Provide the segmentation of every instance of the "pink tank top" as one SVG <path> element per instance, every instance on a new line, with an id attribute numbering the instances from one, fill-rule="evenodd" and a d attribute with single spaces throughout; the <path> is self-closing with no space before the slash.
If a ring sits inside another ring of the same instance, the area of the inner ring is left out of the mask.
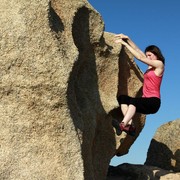
<path id="1" fill-rule="evenodd" d="M 154 71 L 154 69 L 150 68 L 152 69 L 148 69 L 145 73 L 144 76 L 143 91 L 143 97 L 155 97 L 160 98 L 160 88 L 162 80 L 163 75 L 161 76 L 157 76 Z"/>

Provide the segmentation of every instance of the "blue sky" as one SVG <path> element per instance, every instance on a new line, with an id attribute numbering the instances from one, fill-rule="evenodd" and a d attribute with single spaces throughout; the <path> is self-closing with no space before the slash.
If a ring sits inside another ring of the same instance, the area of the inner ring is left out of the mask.
<path id="1" fill-rule="evenodd" d="M 147 116 L 145 126 L 142 132 L 131 148 L 128 155 L 120 157 L 114 157 L 111 161 L 111 165 L 115 166 L 126 162 L 134 164 L 144 164 L 147 155 L 147 151 L 151 141 L 158 127 L 167 122 L 180 118 L 180 104 L 179 106 L 180 97 L 180 58 L 180 0 L 174 0 L 169 1 L 159 0 L 153 0 L 149 1 L 145 0 L 106 0 L 89 0 L 89 3 L 100 13 L 105 24 L 105 31 L 117 34 L 122 33 L 127 34 L 143 51 L 149 45 L 153 44 L 159 46 L 166 60 L 165 69 L 165 73 L 162 84 L 161 91 L 162 104 L 160 109 L 157 114 Z M 147 66 L 136 60 L 136 62 L 143 72 L 146 70 Z"/>

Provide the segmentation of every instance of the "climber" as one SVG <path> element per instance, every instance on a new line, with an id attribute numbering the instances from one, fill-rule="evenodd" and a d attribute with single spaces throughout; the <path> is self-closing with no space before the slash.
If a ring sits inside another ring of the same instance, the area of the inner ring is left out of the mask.
<path id="1" fill-rule="evenodd" d="M 127 95 L 120 95 L 117 99 L 124 117 L 121 123 L 114 119 L 112 120 L 112 124 L 113 126 L 116 130 L 116 135 L 120 135 L 123 131 L 132 136 L 135 136 L 135 131 L 136 129 L 133 123 L 132 119 L 136 112 L 144 114 L 152 114 L 156 113 L 159 109 L 161 104 L 160 88 L 164 72 L 165 60 L 165 59 L 162 54 L 160 49 L 157 46 L 153 45 L 148 46 L 145 50 L 145 53 L 141 51 L 133 41 L 126 35 L 122 34 L 119 34 L 115 36 L 115 43 L 120 43 L 124 46 L 133 54 L 136 59 L 148 65 L 148 67 L 145 73 L 144 74 L 144 79 L 142 91 L 142 97 L 131 97 Z"/>

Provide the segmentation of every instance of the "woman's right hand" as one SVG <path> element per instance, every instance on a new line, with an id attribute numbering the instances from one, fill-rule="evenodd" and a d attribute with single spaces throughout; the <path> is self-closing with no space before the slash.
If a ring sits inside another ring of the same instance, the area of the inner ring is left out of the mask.
<path id="1" fill-rule="evenodd" d="M 130 38 L 128 36 L 121 33 L 122 34 L 118 34 L 114 36 L 122 39 L 128 40 Z"/>

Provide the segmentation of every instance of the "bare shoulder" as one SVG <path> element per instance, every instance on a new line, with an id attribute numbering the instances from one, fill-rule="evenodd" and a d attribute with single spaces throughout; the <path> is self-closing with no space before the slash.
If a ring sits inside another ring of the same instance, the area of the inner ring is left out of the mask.
<path id="1" fill-rule="evenodd" d="M 162 76 L 164 72 L 164 65 L 162 61 L 158 60 L 157 60 L 156 64 L 157 62 L 157 66 L 156 66 L 154 71 L 157 76 Z"/>

